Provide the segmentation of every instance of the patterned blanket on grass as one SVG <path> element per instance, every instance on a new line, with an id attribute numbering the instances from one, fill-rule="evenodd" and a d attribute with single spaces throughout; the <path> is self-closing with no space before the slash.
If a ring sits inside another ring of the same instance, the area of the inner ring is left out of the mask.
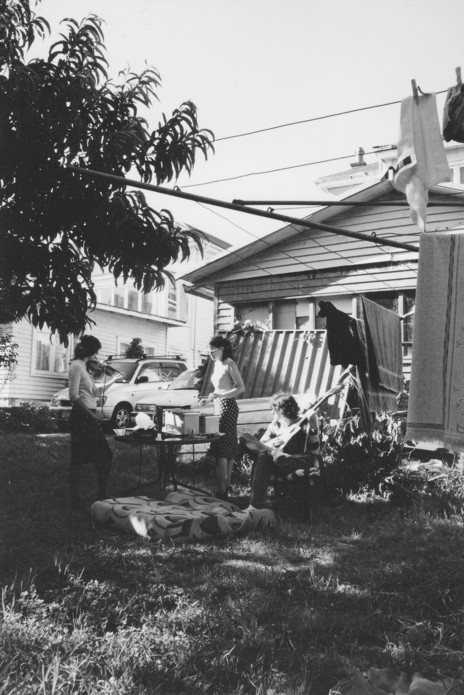
<path id="1" fill-rule="evenodd" d="M 92 519 L 108 528 L 118 528 L 126 532 L 157 539 L 168 539 L 175 542 L 199 541 L 216 536 L 244 533 L 253 530 L 261 530 L 275 525 L 275 514 L 270 510 L 243 510 L 229 502 L 223 501 L 191 491 L 178 491 L 169 493 L 164 501 L 155 500 L 144 496 L 108 499 L 96 502 L 91 507 Z"/>

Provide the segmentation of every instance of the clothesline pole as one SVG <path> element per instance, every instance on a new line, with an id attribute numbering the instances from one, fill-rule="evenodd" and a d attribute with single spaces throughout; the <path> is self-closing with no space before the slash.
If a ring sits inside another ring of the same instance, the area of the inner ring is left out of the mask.
<path id="1" fill-rule="evenodd" d="M 379 245 L 388 246 L 418 253 L 419 249 L 414 245 L 380 237 L 374 234 L 370 236 L 330 225 L 319 223 L 282 214 L 243 206 L 216 199 L 183 192 L 179 190 L 170 189 L 102 172 L 69 164 L 68 169 L 93 178 L 99 178 L 123 185 L 151 191 L 161 194 L 219 207 L 257 216 L 282 221 L 294 225 L 311 229 L 317 229 L 344 236 L 358 239 Z"/>
<path id="2" fill-rule="evenodd" d="M 358 202 L 342 201 L 310 200 L 248 200 L 234 199 L 232 203 L 243 206 L 252 205 L 288 205 L 311 206 L 344 206 L 381 207 L 386 206 L 409 207 L 409 204 L 406 199 L 404 201 L 392 201 Z M 438 207 L 442 206 L 457 207 L 464 208 L 464 197 L 462 202 L 428 202 L 427 207 L 435 206 Z"/>

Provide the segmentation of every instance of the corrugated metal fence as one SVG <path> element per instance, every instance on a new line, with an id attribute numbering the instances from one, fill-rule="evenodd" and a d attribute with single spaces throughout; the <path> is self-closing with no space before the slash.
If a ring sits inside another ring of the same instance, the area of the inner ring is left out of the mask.
<path id="1" fill-rule="evenodd" d="M 265 332 L 255 332 L 228 335 L 234 346 L 234 357 L 247 389 L 241 398 L 255 398 L 268 397 L 279 391 L 285 391 L 295 394 L 307 394 L 314 398 L 320 396 L 336 384 L 342 371 L 342 367 L 330 365 L 327 343 L 327 335 L 325 330 L 273 330 Z M 209 364 L 205 381 L 205 394 L 211 391 L 209 376 L 213 365 Z"/>

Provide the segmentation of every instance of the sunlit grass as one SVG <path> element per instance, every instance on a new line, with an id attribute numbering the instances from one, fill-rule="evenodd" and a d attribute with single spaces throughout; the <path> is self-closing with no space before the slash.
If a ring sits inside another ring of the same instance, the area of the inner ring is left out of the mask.
<path id="1" fill-rule="evenodd" d="M 69 509 L 67 494 L 69 442 L 66 437 L 46 438 L 13 436 L 1 439 L 0 452 L 2 623 L 0 639 L 0 692 L 20 695 L 102 693 L 114 695 L 189 694 L 327 695 L 348 662 L 361 669 L 394 665 L 409 672 L 417 669 L 433 679 L 444 676 L 459 677 L 463 670 L 464 532 L 462 517 L 437 515 L 429 506 L 395 504 L 370 494 L 354 496 L 336 508 L 322 507 L 312 525 L 288 517 L 281 519 L 277 532 L 233 538 L 219 538 L 197 545 L 173 545 L 94 528 L 88 515 L 77 515 Z M 117 489 L 138 480 L 138 452 L 120 445 L 110 483 Z M 84 478 L 84 497 L 91 503 L 95 481 L 89 469 Z"/>

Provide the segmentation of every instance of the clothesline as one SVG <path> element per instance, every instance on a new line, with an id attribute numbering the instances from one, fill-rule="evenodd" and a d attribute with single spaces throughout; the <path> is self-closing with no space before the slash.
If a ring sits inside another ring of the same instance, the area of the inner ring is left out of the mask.
<path id="1" fill-rule="evenodd" d="M 368 235 L 325 224 L 289 216 L 274 212 L 266 211 L 255 208 L 249 208 L 217 199 L 187 193 L 177 190 L 162 187 L 95 170 L 85 168 L 74 165 L 68 165 L 68 168 L 78 173 L 95 178 L 100 178 L 124 185 L 151 191 L 166 195 L 229 209 L 258 216 L 281 221 L 312 229 L 318 229 L 340 235 L 358 239 L 379 245 L 389 246 L 418 253 L 418 248 L 414 245 L 388 238 L 383 238 L 376 235 Z"/>
<path id="2" fill-rule="evenodd" d="M 406 199 L 403 201 L 386 201 L 378 200 L 374 202 L 358 202 L 346 200 L 342 201 L 322 200 L 249 200 L 234 199 L 232 202 L 235 204 L 244 206 L 249 205 L 285 205 L 310 206 L 342 206 L 365 207 L 379 207 L 383 206 L 402 207 L 408 207 L 408 203 Z M 445 205 L 451 207 L 463 207 L 464 201 L 462 202 L 428 202 L 428 207 L 439 207 Z M 462 193 L 464 196 L 464 189 Z"/>

